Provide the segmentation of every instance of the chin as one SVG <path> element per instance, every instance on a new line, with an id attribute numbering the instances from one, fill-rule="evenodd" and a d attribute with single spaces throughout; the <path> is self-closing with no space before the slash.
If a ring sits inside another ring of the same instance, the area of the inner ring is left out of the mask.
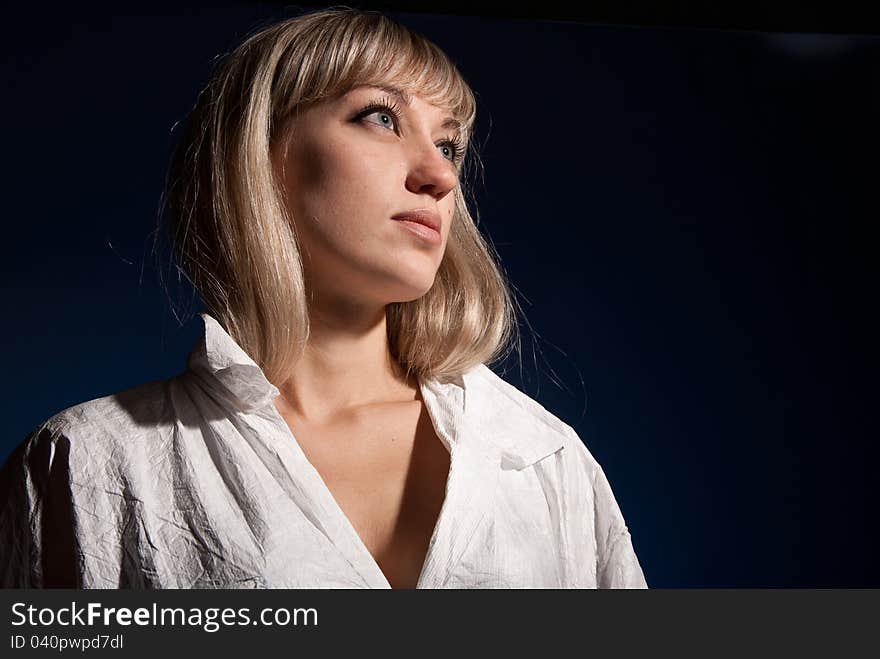
<path id="1" fill-rule="evenodd" d="M 420 298 L 427 294 L 433 286 L 435 279 L 434 275 L 430 279 L 420 282 L 410 282 L 409 286 L 403 287 L 390 297 L 390 302 L 409 302 Z"/>

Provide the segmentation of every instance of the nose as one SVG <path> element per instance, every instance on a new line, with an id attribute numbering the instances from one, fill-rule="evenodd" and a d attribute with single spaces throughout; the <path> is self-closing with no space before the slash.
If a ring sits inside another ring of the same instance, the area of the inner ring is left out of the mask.
<path id="1" fill-rule="evenodd" d="M 407 189 L 417 194 L 430 194 L 438 201 L 448 194 L 458 184 L 458 175 L 452 161 L 442 156 L 437 146 L 429 140 L 421 140 L 411 155 L 406 182 Z"/>

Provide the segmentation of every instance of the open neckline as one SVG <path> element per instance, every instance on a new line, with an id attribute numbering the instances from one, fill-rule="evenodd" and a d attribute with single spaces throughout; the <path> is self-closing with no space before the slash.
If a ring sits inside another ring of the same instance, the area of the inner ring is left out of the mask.
<path id="1" fill-rule="evenodd" d="M 415 589 L 456 588 L 455 571 L 475 537 L 477 528 L 491 512 L 502 469 L 500 449 L 493 443 L 483 440 L 484 428 L 478 418 L 465 414 L 465 388 L 457 383 L 446 383 L 430 378 L 419 382 L 421 394 L 434 430 L 450 452 L 450 465 L 443 504 L 437 518 Z M 289 427 L 275 407 L 271 404 L 272 422 L 278 425 L 280 433 L 270 438 L 282 465 L 295 486 L 289 494 L 316 529 L 321 532 L 360 577 L 365 588 L 391 589 L 391 584 L 320 476 L 305 454 Z"/>
<path id="2" fill-rule="evenodd" d="M 357 570 L 359 562 L 368 566 L 367 572 L 377 580 L 379 584 L 371 584 L 363 569 L 358 570 L 367 580 L 368 585 L 374 585 L 389 589 L 393 589 L 387 576 L 381 568 L 376 558 L 369 550 L 352 522 L 317 469 L 308 458 L 295 436 L 292 430 L 273 403 L 271 407 L 277 423 L 286 429 L 290 446 L 298 460 L 307 466 L 307 472 L 324 510 L 324 518 L 320 520 L 327 526 L 324 531 L 334 543 L 346 556 Z M 443 502 L 432 531 L 416 584 L 415 589 L 422 587 L 429 567 L 435 560 L 435 547 L 445 518 L 449 516 L 450 494 L 453 490 L 454 478 L 457 457 L 456 442 L 443 432 L 435 417 L 436 413 L 428 399 L 431 395 L 426 389 L 426 385 L 421 378 L 417 378 L 419 395 L 427 413 L 434 433 L 450 454 L 450 463 L 445 485 Z M 344 550 L 347 539 L 350 552 L 352 548 L 360 556 L 352 556 Z M 327 530 L 335 528 L 337 533 Z M 397 590 L 412 590 L 407 588 L 401 588 Z"/>

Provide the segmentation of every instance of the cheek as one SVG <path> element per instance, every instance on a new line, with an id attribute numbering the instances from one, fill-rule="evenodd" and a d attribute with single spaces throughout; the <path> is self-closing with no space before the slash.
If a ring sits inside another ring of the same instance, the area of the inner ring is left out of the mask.
<path id="1" fill-rule="evenodd" d="M 293 216 L 301 235 L 310 248 L 329 252 L 348 253 L 362 245 L 375 242 L 378 226 L 389 216 L 400 193 L 393 189 L 397 182 L 393 160 L 389 156 L 387 147 L 383 153 L 379 148 L 325 137 L 324 141 L 312 141 L 300 143 L 295 153 L 289 154 L 287 183 Z"/>
<path id="2" fill-rule="evenodd" d="M 438 209 L 442 216 L 444 225 L 449 227 L 447 234 L 447 242 L 452 230 L 452 225 L 455 220 L 455 203 L 454 190 L 441 200 Z"/>
<path id="3" fill-rule="evenodd" d="M 289 189 L 293 192 L 295 197 L 305 200 L 312 201 L 325 195 L 332 190 L 334 180 L 338 182 L 344 174 L 344 168 L 337 154 L 338 149 L 331 146 L 309 141 L 301 144 L 291 156 L 291 175 L 288 181 Z"/>
<path id="4" fill-rule="evenodd" d="M 388 198 L 388 187 L 393 176 L 389 171 L 388 155 L 383 159 L 377 151 L 355 144 L 329 139 L 323 143 L 311 142 L 303 145 L 296 155 L 296 170 L 288 182 L 288 189 L 295 191 L 293 196 L 300 201 L 300 211 L 322 219 L 343 221 L 357 213 L 369 213 L 376 203 Z"/>

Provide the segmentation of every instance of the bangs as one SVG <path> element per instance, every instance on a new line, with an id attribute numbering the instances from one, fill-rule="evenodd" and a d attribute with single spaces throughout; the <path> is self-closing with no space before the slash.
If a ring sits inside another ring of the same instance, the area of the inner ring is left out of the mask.
<path id="1" fill-rule="evenodd" d="M 367 85 L 397 87 L 406 94 L 417 95 L 425 101 L 448 111 L 460 122 L 462 135 L 467 138 L 470 134 L 475 118 L 476 103 L 472 91 L 454 64 L 444 52 L 423 36 L 379 14 L 365 13 L 354 18 L 347 16 L 336 25 L 323 24 L 320 36 L 322 47 L 314 49 L 311 61 L 292 75 L 287 66 L 279 66 L 278 73 L 290 80 L 295 79 L 299 82 L 296 89 L 282 90 L 284 83 L 277 84 L 275 91 L 288 101 L 282 112 L 287 115 L 300 105 L 338 97 L 358 86 Z"/>
<path id="2" fill-rule="evenodd" d="M 368 57 L 373 53 L 366 53 L 354 61 L 350 74 L 342 83 L 346 90 L 358 84 L 391 85 L 399 88 L 407 93 L 417 95 L 427 102 L 447 110 L 468 130 L 474 121 L 475 105 L 472 93 L 454 66 L 444 54 L 436 51 L 436 47 L 417 38 L 410 42 L 377 45 L 377 57 Z"/>

